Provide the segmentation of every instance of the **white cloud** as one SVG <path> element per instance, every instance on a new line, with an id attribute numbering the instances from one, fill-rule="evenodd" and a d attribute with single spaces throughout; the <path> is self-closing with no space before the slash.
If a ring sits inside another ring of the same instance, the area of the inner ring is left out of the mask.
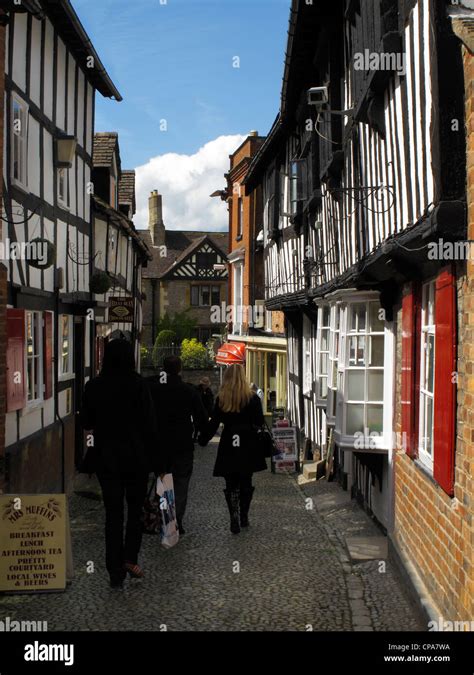
<path id="1" fill-rule="evenodd" d="M 137 167 L 136 173 L 137 212 L 134 221 L 137 229 L 146 229 L 148 225 L 148 199 L 151 191 L 157 189 L 163 197 L 163 219 L 167 229 L 222 231 L 228 229 L 228 216 L 227 205 L 218 198 L 209 198 L 212 192 L 225 187 L 224 175 L 229 169 L 229 155 L 236 150 L 246 137 L 241 135 L 233 135 L 219 137 L 207 143 L 192 155 L 182 155 L 170 153 L 153 157 L 147 164 Z"/>

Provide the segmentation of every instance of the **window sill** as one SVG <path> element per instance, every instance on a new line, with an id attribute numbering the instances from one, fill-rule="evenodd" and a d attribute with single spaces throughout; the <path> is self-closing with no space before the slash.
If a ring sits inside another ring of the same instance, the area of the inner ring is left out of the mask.
<path id="1" fill-rule="evenodd" d="M 433 469 L 427 466 L 423 461 L 418 458 L 416 458 L 413 460 L 416 467 L 428 478 L 431 483 L 437 487 L 440 487 L 434 478 L 433 473 Z"/>
<path id="2" fill-rule="evenodd" d="M 11 178 L 11 184 L 15 187 L 23 192 L 29 196 L 30 192 L 27 185 L 24 184 L 14 178 Z"/>
<path id="3" fill-rule="evenodd" d="M 63 374 L 58 376 L 58 382 L 63 382 L 73 380 L 75 380 L 75 373 L 66 373 L 68 374 Z"/>
<path id="4" fill-rule="evenodd" d="M 28 415 L 29 414 L 41 409 L 43 407 L 44 401 L 45 400 L 41 400 L 30 403 L 28 403 L 25 408 L 24 408 L 19 411 L 20 413 L 20 417 L 24 417 Z"/>

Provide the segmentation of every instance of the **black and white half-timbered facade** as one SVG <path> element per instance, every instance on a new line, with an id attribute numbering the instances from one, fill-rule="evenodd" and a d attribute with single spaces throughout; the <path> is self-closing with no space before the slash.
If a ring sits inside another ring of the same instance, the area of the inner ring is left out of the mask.
<path id="1" fill-rule="evenodd" d="M 94 328 L 93 349 L 95 356 L 95 373 L 100 371 L 105 342 L 118 337 L 128 339 L 133 344 L 137 362 L 139 362 L 142 321 L 142 268 L 153 256 L 137 232 L 132 220 L 136 210 L 135 189 L 135 170 L 122 170 L 117 132 L 101 132 L 94 135 L 93 174 L 94 194 L 92 198 L 93 206 L 93 240 L 91 288 L 96 304 L 92 311 Z M 104 280 L 108 290 L 100 286 Z"/>
<path id="2" fill-rule="evenodd" d="M 444 1 L 435 0 L 338 0 L 328 3 L 293 0 L 279 114 L 246 179 L 247 192 L 264 187 L 266 308 L 285 312 L 288 343 L 289 413 L 317 459 L 334 454 L 336 469 L 342 479 L 388 529 L 393 518 L 392 489 L 394 455 L 401 444 L 395 433 L 398 417 L 408 416 L 398 400 L 408 394 L 401 373 L 409 370 L 423 396 L 416 421 L 421 455 L 441 486 L 444 459 L 433 463 L 437 412 L 443 404 L 440 396 L 433 398 L 433 376 L 441 383 L 444 375 L 433 371 L 436 315 L 433 309 L 437 292 L 441 304 L 445 285 L 455 287 L 457 271 L 445 261 L 428 257 L 428 243 L 443 240 L 453 242 L 465 236 L 465 181 L 464 84 L 459 44 L 453 35 Z M 400 324 L 414 325 L 401 314 L 405 296 L 412 292 L 412 283 L 419 287 L 425 337 L 424 381 L 407 355 Z M 444 347 L 441 328 L 436 336 L 436 349 L 442 354 Z M 446 380 L 446 391 L 452 395 L 452 384 Z M 406 438 L 411 434 L 401 424 Z"/>
<path id="3" fill-rule="evenodd" d="M 6 464 L 6 486 L 11 492 L 66 491 L 74 471 L 75 439 L 75 413 L 85 381 L 91 374 L 93 363 L 91 332 L 92 324 L 87 315 L 94 301 L 90 291 L 90 262 L 93 249 L 91 207 L 95 93 L 121 101 L 121 96 L 110 79 L 69 0 L 37 0 L 19 5 L 12 2 L 7 29 L 5 79 L 5 120 L 3 208 L 3 252 L 8 270 Z M 38 246 L 36 254 L 31 244 Z"/>

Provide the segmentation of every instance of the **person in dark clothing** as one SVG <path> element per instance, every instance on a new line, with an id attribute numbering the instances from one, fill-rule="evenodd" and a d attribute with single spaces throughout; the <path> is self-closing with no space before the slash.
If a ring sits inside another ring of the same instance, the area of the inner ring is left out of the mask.
<path id="1" fill-rule="evenodd" d="M 213 414 L 206 427 L 199 437 L 199 444 L 205 446 L 216 432 L 220 424 L 224 425 L 218 449 L 213 475 L 226 478 L 226 487 L 224 491 L 230 515 L 230 529 L 235 534 L 240 533 L 240 528 L 249 526 L 248 515 L 254 491 L 252 480 L 253 473 L 267 469 L 267 464 L 257 440 L 257 432 L 264 424 L 262 405 L 259 397 L 252 393 L 246 380 L 244 367 L 236 364 L 228 367 L 224 374 L 223 383 L 216 402 Z"/>
<path id="2" fill-rule="evenodd" d="M 202 377 L 198 386 L 197 387 L 198 392 L 201 397 L 204 407 L 210 419 L 214 408 L 214 396 L 212 391 L 210 387 L 210 379 L 207 377 Z M 194 441 L 196 441 L 198 436 L 198 430 L 199 429 L 195 428 L 194 437 Z"/>
<path id="3" fill-rule="evenodd" d="M 182 366 L 180 357 L 170 356 L 164 360 L 163 372 L 156 376 L 147 379 L 153 402 L 160 435 L 160 442 L 165 449 L 166 461 L 166 472 L 173 474 L 177 521 L 180 534 L 184 534 L 183 520 L 186 511 L 189 483 L 192 475 L 194 458 L 194 449 L 193 434 L 194 428 L 201 430 L 208 421 L 208 416 L 198 392 L 195 387 L 182 381 L 180 374 Z"/>
<path id="4" fill-rule="evenodd" d="M 149 473 L 163 474 L 165 469 L 164 458 L 160 452 L 153 404 L 144 379 L 136 372 L 133 350 L 129 341 L 117 339 L 106 344 L 101 374 L 86 384 L 80 419 L 84 429 L 93 431 L 94 445 L 91 449 L 93 456 L 93 466 L 88 459 L 88 473 L 95 471 L 101 486 L 106 514 L 105 536 L 106 540 L 106 564 L 112 587 L 122 587 L 127 573 L 134 578 L 142 578 L 143 572 L 137 563 L 142 539 L 141 514 L 146 495 Z M 124 498 L 127 503 L 127 518 L 124 541 Z"/>
<path id="5" fill-rule="evenodd" d="M 207 377 L 202 377 L 199 384 L 197 388 L 209 417 L 212 415 L 214 407 L 214 396 L 212 391 L 210 387 L 210 379 Z"/>

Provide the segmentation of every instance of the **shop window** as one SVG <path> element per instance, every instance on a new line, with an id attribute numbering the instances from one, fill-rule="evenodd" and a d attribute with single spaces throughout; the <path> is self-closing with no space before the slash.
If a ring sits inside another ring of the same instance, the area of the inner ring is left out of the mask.
<path id="1" fill-rule="evenodd" d="M 311 329 L 312 325 L 310 319 L 306 316 L 304 316 L 303 321 L 303 394 L 307 396 L 311 395 L 313 386 L 313 379 L 314 381 L 312 366 L 312 357 L 311 353 L 312 337 L 312 331 Z"/>
<path id="2" fill-rule="evenodd" d="M 42 312 L 28 311 L 25 313 L 26 329 L 26 349 L 27 383 L 27 403 L 32 404 L 43 400 L 43 339 L 42 332 L 43 328 L 42 321 Z"/>
<path id="3" fill-rule="evenodd" d="M 378 302 L 357 302 L 348 305 L 348 331 L 346 337 L 346 380 L 345 393 L 346 423 L 345 434 L 351 436 L 360 433 L 368 435 L 374 432 L 378 434 L 383 434 L 384 364 L 384 328 L 383 313 Z"/>
<path id="4" fill-rule="evenodd" d="M 72 338 L 72 316 L 61 315 L 59 320 L 60 340 L 60 347 L 61 351 L 60 358 L 60 367 L 59 372 L 60 376 L 67 376 L 73 374 L 73 361 Z"/>
<path id="5" fill-rule="evenodd" d="M 340 331 L 341 311 L 338 305 L 331 306 L 330 346 L 329 361 L 328 399 L 328 406 L 327 411 L 328 417 L 333 419 L 336 417 L 337 393 L 340 384 L 338 376 L 338 369 L 340 345 Z"/>
<path id="6" fill-rule="evenodd" d="M 329 305 L 325 305 L 319 308 L 318 315 L 317 358 L 317 392 L 318 400 L 323 401 L 327 401 L 328 391 L 329 359 L 330 333 L 330 309 Z"/>

